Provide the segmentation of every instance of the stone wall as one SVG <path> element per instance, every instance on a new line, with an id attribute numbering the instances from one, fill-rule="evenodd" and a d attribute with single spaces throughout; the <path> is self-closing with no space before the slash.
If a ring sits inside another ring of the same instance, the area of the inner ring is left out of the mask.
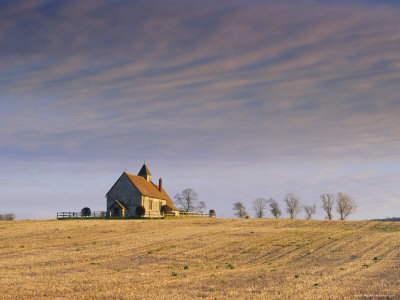
<path id="1" fill-rule="evenodd" d="M 116 200 L 120 201 L 128 210 L 126 211 L 127 216 L 132 216 L 132 217 L 136 216 L 136 207 L 142 205 L 142 196 L 138 189 L 134 186 L 125 173 L 121 175 L 121 176 L 115 184 L 110 191 L 107 196 L 107 216 L 111 215 L 109 211 L 110 207 L 114 202 Z"/>

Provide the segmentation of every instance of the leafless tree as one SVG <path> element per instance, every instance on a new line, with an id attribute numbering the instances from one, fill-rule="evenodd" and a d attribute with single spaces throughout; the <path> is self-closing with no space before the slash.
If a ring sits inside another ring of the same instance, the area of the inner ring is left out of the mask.
<path id="1" fill-rule="evenodd" d="M 233 204 L 233 210 L 235 211 L 234 215 L 240 218 L 246 218 L 248 215 L 244 206 L 242 202 L 237 202 Z"/>
<path id="2" fill-rule="evenodd" d="M 350 214 L 356 211 L 356 204 L 352 198 L 348 195 L 344 193 L 340 192 L 337 194 L 336 201 L 336 210 L 339 214 L 341 220 L 345 220 Z"/>
<path id="3" fill-rule="evenodd" d="M 204 201 L 200 201 L 196 209 L 197 209 L 197 212 L 201 212 L 205 210 L 206 208 L 206 203 Z"/>
<path id="4" fill-rule="evenodd" d="M 267 200 L 264 198 L 257 198 L 252 202 L 253 208 L 253 209 L 255 212 L 256 218 L 263 218 L 265 214 L 264 212 L 267 206 Z"/>
<path id="5" fill-rule="evenodd" d="M 280 209 L 279 205 L 276 201 L 275 199 L 271 198 L 268 200 L 271 214 L 277 219 L 281 216 L 282 213 Z"/>
<path id="6" fill-rule="evenodd" d="M 308 220 L 312 219 L 312 214 L 313 216 L 316 212 L 316 205 L 314 204 L 315 205 L 306 206 L 306 205 L 303 207 L 306 214 L 306 219 Z"/>
<path id="7" fill-rule="evenodd" d="M 320 197 L 322 201 L 322 207 L 325 212 L 327 216 L 325 217 L 329 220 L 332 220 L 333 216 L 332 215 L 332 211 L 335 200 L 335 198 L 333 194 L 332 194 L 326 193 L 328 194 L 324 194 L 320 195 Z"/>
<path id="8" fill-rule="evenodd" d="M 286 209 L 287 213 L 289 213 L 291 219 L 295 218 L 295 217 L 301 210 L 300 201 L 298 197 L 293 193 L 288 193 L 287 195 L 286 193 L 285 199 L 284 199 L 286 203 Z"/>
<path id="9" fill-rule="evenodd" d="M 186 212 L 193 211 L 199 211 L 205 209 L 205 203 L 202 201 L 198 202 L 198 195 L 193 189 L 189 188 L 187 188 L 182 191 L 182 192 L 175 195 L 174 198 L 175 199 L 177 204 L 182 210 Z"/>

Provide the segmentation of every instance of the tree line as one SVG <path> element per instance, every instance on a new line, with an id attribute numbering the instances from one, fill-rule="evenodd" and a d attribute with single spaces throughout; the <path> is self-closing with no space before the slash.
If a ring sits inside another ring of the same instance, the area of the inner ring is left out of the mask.
<path id="1" fill-rule="evenodd" d="M 321 202 L 321 207 L 326 215 L 326 219 L 331 220 L 333 219 L 333 215 L 334 209 L 339 215 L 340 220 L 345 220 L 350 214 L 354 213 L 357 207 L 355 202 L 347 193 L 340 192 L 335 195 L 327 193 L 320 195 Z M 310 220 L 316 213 L 316 205 L 302 205 L 298 196 L 293 193 L 289 193 L 285 195 L 284 201 L 287 213 L 291 219 L 294 219 L 303 209 L 305 213 L 305 219 Z M 278 202 L 272 198 L 267 199 L 263 198 L 257 198 L 252 201 L 252 209 L 254 210 L 256 218 L 265 218 L 265 211 L 269 208 L 270 213 L 277 219 L 282 216 L 282 211 Z M 250 217 L 246 210 L 246 209 L 242 202 L 238 201 L 233 204 L 234 216 L 241 218 L 248 218 Z"/>
<path id="2" fill-rule="evenodd" d="M 0 220 L 11 221 L 15 219 L 15 214 L 11 213 L 7 213 L 5 214 L 0 214 Z"/>

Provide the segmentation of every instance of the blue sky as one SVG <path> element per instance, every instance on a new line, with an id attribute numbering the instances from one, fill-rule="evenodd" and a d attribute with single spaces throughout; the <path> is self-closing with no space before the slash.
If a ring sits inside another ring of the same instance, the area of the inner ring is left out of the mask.
<path id="1" fill-rule="evenodd" d="M 251 212 L 251 201 L 258 197 L 273 197 L 282 204 L 285 193 L 295 192 L 304 204 L 320 204 L 319 194 L 345 192 L 354 198 L 359 207 L 352 219 L 398 216 L 400 209 L 400 91 L 400 6 L 394 1 L 146 1 L 0 1 L 0 212 L 14 212 L 20 218 L 52 218 L 58 210 L 76 211 L 87 205 L 94 210 L 105 210 L 105 194 L 124 169 L 135 175 L 145 159 L 155 179 L 161 178 L 170 197 L 187 187 L 195 188 L 202 200 L 221 217 L 232 217 L 232 202 L 242 201 Z M 316 217 L 324 218 L 321 209 Z"/>

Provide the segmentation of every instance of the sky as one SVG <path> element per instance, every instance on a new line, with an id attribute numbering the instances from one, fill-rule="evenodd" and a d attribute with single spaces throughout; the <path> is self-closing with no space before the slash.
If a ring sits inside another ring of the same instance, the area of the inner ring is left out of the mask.
<path id="1" fill-rule="evenodd" d="M 193 188 L 210 209 L 214 209 L 219 217 L 233 217 L 233 202 L 241 201 L 253 217 L 252 202 L 257 197 L 275 198 L 284 210 L 284 198 L 287 193 L 294 192 L 304 205 L 317 204 L 316 218 L 324 219 L 319 196 L 324 193 L 346 192 L 357 202 L 357 211 L 348 219 L 355 220 L 400 216 L 400 6 L 397 1 L 351 1 L 306 0 L 286 1 L 229 0 L 197 1 L 185 0 L 139 1 L 108 0 L 65 1 L 51 0 L 2 1 L 0 8 L 0 213 L 15 213 L 18 219 L 54 219 L 57 211 L 77 211 L 86 206 L 96 211 L 106 209 L 105 195 L 124 170 L 136 175 L 145 160 L 156 183 L 161 176 L 164 187 L 171 197 L 187 188 Z"/>

